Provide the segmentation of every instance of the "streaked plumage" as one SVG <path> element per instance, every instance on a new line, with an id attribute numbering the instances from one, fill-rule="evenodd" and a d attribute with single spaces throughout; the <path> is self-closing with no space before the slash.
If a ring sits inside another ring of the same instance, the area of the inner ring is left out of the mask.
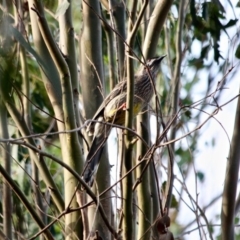
<path id="1" fill-rule="evenodd" d="M 106 122 L 113 123 L 119 125 L 123 125 L 125 121 L 126 100 L 127 84 L 126 80 L 124 80 L 115 86 L 115 87 L 108 95 L 98 109 L 93 118 L 93 120 L 96 120 L 100 122 Z M 134 83 L 134 96 L 133 103 L 134 107 L 133 111 L 134 117 L 148 104 L 151 99 L 153 95 L 154 91 L 149 75 L 148 70 L 145 68 L 147 67 L 151 73 L 153 81 L 158 73 L 160 69 L 160 64 L 162 60 L 165 56 L 162 56 L 147 60 L 146 66 L 142 66 L 135 76 Z M 99 123 L 91 122 L 88 127 L 87 131 L 89 135 L 93 135 L 93 140 L 87 157 L 83 174 L 83 178 L 85 182 L 92 186 L 93 180 L 98 167 L 103 148 L 106 142 L 108 136 L 112 126 L 108 125 Z"/>

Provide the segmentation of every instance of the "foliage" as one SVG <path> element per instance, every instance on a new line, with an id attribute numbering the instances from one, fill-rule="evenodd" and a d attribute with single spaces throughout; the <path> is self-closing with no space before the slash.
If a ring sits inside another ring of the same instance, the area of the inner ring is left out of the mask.
<path id="1" fill-rule="evenodd" d="M 133 6 L 122 6 L 119 1 L 101 1 L 99 10 L 98 1 L 82 1 L 81 6 L 75 1 L 60 1 L 58 6 L 52 1 L 45 1 L 42 9 L 42 1 L 18 1 L 14 2 L 4 2 L 0 7 L 0 101 L 1 129 L 0 133 L 1 151 L 1 194 L 5 196 L 0 200 L 1 224 L 1 232 L 11 239 L 36 239 L 40 235 L 48 239 L 87 239 L 83 230 L 93 231 L 96 239 L 113 239 L 114 234 L 120 236 L 125 221 L 123 212 L 125 200 L 122 191 L 124 183 L 121 178 L 126 172 L 119 171 L 121 150 L 119 141 L 117 149 L 109 149 L 109 159 L 114 168 L 107 161 L 108 172 L 100 167 L 95 188 L 78 191 L 84 164 L 84 155 L 87 151 L 91 141 L 85 133 L 86 120 L 91 117 L 100 103 L 101 96 L 110 91 L 114 84 L 128 75 L 126 60 L 130 55 L 133 60 L 134 72 L 144 62 L 144 58 L 154 57 L 144 44 L 154 45 L 154 33 L 151 41 L 147 42 L 149 24 L 154 22 L 153 13 L 158 8 L 158 1 L 154 1 L 154 6 L 149 3 L 137 28 L 133 43 L 128 52 L 122 51 L 121 47 L 128 49 L 128 40 L 133 27 L 136 23 L 144 4 L 133 1 Z M 231 51 L 236 58 L 240 58 L 240 44 L 236 41 L 238 21 L 234 16 L 228 17 L 230 2 L 227 9 L 218 1 L 200 1 L 190 0 L 189 5 L 184 1 L 173 1 L 162 28 L 155 26 L 155 35 L 161 35 L 154 49 L 155 55 L 167 54 L 167 58 L 161 67 L 162 71 L 156 82 L 156 94 L 149 108 L 151 131 L 147 120 L 139 125 L 134 122 L 134 128 L 141 126 L 151 140 L 143 134 L 139 137 L 139 129 L 134 132 L 132 161 L 132 171 L 126 175 L 133 177 L 134 183 L 126 189 L 132 189 L 133 199 L 129 200 L 133 207 L 132 218 L 128 220 L 133 224 L 132 239 L 160 239 L 159 236 L 166 234 L 165 226 L 170 224 L 168 232 L 183 239 L 187 233 L 192 233 L 191 227 L 195 225 L 201 238 L 206 237 L 205 229 L 210 240 L 219 235 L 219 228 L 214 226 L 219 217 L 209 217 L 205 212 L 208 207 L 212 207 L 212 196 L 206 199 L 205 205 L 198 201 L 198 194 L 204 192 L 204 184 L 210 184 L 205 176 L 205 170 L 197 169 L 196 160 L 199 153 L 202 133 L 201 128 L 206 129 L 210 121 L 215 121 L 216 115 L 238 96 L 233 96 L 230 100 L 224 98 L 225 85 L 232 80 L 238 70 L 233 56 L 227 57 Z M 91 31 L 86 20 L 84 7 L 89 10 L 87 17 L 91 20 L 95 18 L 101 29 L 101 34 L 96 30 Z M 141 209 L 140 188 L 143 184 L 148 195 L 145 204 L 150 214 Z M 5 219 L 6 193 L 11 193 L 7 201 L 12 207 L 10 222 Z M 227 49 L 221 49 L 221 37 L 228 36 L 229 41 L 236 42 Z M 141 141 L 145 139 L 145 153 L 137 156 L 137 141 Z M 84 212 L 88 204 L 94 204 L 93 212 L 84 220 Z M 190 191 L 185 180 L 189 177 L 196 185 L 195 193 Z M 92 35 L 97 34 L 96 42 L 85 40 L 86 28 Z M 191 213 L 191 218 L 182 220 L 178 216 L 187 208 Z M 99 44 L 101 48 L 98 53 L 89 53 L 87 47 Z M 102 183 L 111 173 L 111 181 L 102 188 Z M 218 137 L 208 136 L 213 148 Z M 124 15 L 117 19 L 117 10 L 122 7 Z M 146 226 L 141 225 L 140 215 L 143 215 Z M 139 176 L 134 165 L 141 165 Z M 102 232 L 107 231 L 105 238 L 98 237 Z M 88 229 L 85 221 L 95 224 Z M 154 225 L 161 221 L 161 231 Z M 239 217 L 235 216 L 235 224 L 239 223 Z M 125 29 L 126 38 L 119 30 Z M 87 51 L 83 53 L 82 40 Z M 146 234 L 139 233 L 141 226 Z M 25 198 L 19 196 L 18 191 L 22 192 Z M 100 61 L 94 58 L 100 53 Z M 237 240 L 240 234 L 235 231 Z M 41 230 L 49 224 L 46 231 Z M 174 177 L 174 185 L 170 182 Z M 117 137 L 121 136 L 119 130 Z"/>

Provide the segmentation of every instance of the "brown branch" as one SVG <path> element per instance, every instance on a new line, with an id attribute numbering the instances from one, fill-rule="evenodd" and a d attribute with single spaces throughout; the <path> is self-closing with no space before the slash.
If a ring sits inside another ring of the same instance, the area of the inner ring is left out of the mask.
<path id="1" fill-rule="evenodd" d="M 75 170 L 70 167 L 65 163 L 53 156 L 45 152 L 44 152 L 30 144 L 26 143 L 24 143 L 22 144 L 34 151 L 40 155 L 42 155 L 50 158 L 57 163 L 68 170 L 80 183 L 86 191 L 87 193 L 92 199 L 95 204 L 99 206 L 99 211 L 103 220 L 111 233 L 112 233 L 114 237 L 118 239 L 118 235 L 117 233 L 111 225 L 108 220 L 106 216 L 102 206 L 100 202 L 99 204 L 97 198 L 95 195 L 89 187 L 85 182 L 79 175 Z M 63 211 L 67 213 L 71 212 L 73 211 L 68 211 L 69 207 L 68 207 Z M 38 233 L 38 234 L 33 237 L 35 237 L 39 236 L 40 233 L 41 235 L 41 232 Z M 47 225 L 48 227 L 43 229 L 42 231 L 43 231 L 49 227 L 49 225 Z M 86 206 L 87 205 L 83 206 L 86 207 Z M 30 238 L 33 239 L 35 238 Z"/>

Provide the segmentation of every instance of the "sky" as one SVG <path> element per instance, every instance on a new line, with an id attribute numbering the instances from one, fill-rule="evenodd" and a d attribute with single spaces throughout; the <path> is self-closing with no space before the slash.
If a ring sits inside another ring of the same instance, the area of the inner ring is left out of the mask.
<path id="1" fill-rule="evenodd" d="M 235 112 L 236 111 L 237 99 L 223 107 L 216 116 L 216 118 L 220 123 L 213 119 L 204 127 L 200 131 L 201 136 L 198 142 L 198 152 L 196 156 L 196 161 L 194 166 L 196 171 L 200 171 L 204 173 L 204 180 L 203 184 L 198 181 L 196 189 L 194 168 L 192 169 L 190 174 L 186 181 L 187 188 L 191 195 L 196 199 L 196 192 L 198 195 L 198 204 L 202 207 L 208 205 L 211 200 L 222 193 L 223 189 L 227 159 L 229 152 L 230 143 L 233 131 Z M 227 78 L 227 83 L 219 101 L 220 104 L 229 100 L 239 93 L 240 80 L 237 73 L 234 78 Z M 229 57 L 229 62 L 238 69 L 239 61 L 234 56 L 235 47 L 226 34 L 222 34 L 220 44 L 220 49 L 225 58 Z M 220 224 L 221 204 L 221 197 L 219 200 L 205 211 L 209 222 L 213 224 Z M 183 203 L 179 212 L 178 219 L 179 223 L 184 226 L 196 218 L 193 212 L 188 209 Z M 200 239 L 199 233 L 198 231 L 194 231 L 189 234 L 183 236 L 187 240 L 194 239 Z M 229 6 L 228 2 L 221 1 L 223 6 L 227 6 L 226 14 L 227 18 L 235 18 Z M 235 27 L 228 30 L 230 38 L 236 33 L 237 29 Z M 220 227 L 216 226 L 214 228 L 214 239 L 220 232 Z M 198 100 L 198 93 L 197 89 L 202 89 L 202 86 L 196 86 L 196 100 Z M 236 17 L 240 18 L 240 13 L 239 9 L 235 8 Z M 193 230 L 197 226 L 196 224 L 190 226 L 186 231 Z M 203 72 L 201 76 L 207 78 L 209 73 Z M 206 234 L 203 239 L 209 239 L 206 228 L 205 231 Z M 183 197 L 185 200 L 189 199 L 186 193 Z M 238 1 L 231 1 L 234 7 Z M 201 217 L 200 223 L 204 225 L 205 223 Z M 221 80 L 215 72 L 217 81 Z M 228 51 L 230 47 L 234 50 L 232 51 Z M 212 140 L 214 137 L 214 144 L 212 144 Z M 240 188 L 238 186 L 237 196 Z M 203 119 L 207 117 L 203 115 Z M 187 201 L 190 205 L 190 201 Z M 239 22 L 237 26 L 239 27 Z"/>

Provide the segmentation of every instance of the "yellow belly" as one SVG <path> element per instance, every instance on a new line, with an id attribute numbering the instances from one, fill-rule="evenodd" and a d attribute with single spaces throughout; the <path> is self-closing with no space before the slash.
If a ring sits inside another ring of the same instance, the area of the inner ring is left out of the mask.
<path id="1" fill-rule="evenodd" d="M 105 121 L 115 123 L 113 124 L 123 125 L 125 122 L 125 116 L 126 108 L 124 111 L 121 107 L 120 109 L 111 109 L 111 111 L 108 111 L 106 115 L 105 116 Z M 133 117 L 135 118 L 137 114 L 141 111 L 142 107 L 143 106 L 139 103 L 135 103 L 133 109 Z"/>
<path id="2" fill-rule="evenodd" d="M 135 118 L 136 116 L 142 109 L 142 103 L 141 105 L 138 101 L 138 103 L 135 103 L 133 107 L 133 114 Z"/>

